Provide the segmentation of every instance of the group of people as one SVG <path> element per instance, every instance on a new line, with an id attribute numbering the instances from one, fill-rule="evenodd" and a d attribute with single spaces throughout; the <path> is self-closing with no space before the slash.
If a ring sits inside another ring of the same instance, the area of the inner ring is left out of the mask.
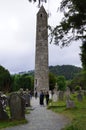
<path id="1" fill-rule="evenodd" d="M 48 105 L 49 101 L 49 92 L 47 91 L 48 92 L 44 92 L 41 90 L 39 94 L 39 103 L 40 105 L 44 105 L 44 97 L 46 101 L 46 105 Z M 36 99 L 38 95 L 36 91 L 35 93 L 35 97 Z"/>

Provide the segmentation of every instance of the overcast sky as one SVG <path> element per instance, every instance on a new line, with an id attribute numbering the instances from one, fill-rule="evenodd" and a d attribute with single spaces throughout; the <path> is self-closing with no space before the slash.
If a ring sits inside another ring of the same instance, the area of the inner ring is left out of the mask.
<path id="1" fill-rule="evenodd" d="M 0 65 L 4 66 L 5 68 L 9 70 L 10 73 L 16 73 L 24 71 L 33 70 L 35 67 L 35 49 L 36 29 L 36 15 L 39 9 L 37 8 L 37 4 L 33 4 L 28 2 L 28 0 L 0 0 Z M 65 64 L 67 65 L 69 64 L 81 67 L 80 55 L 79 57 L 80 50 L 79 45 L 80 47 L 80 43 L 78 43 L 74 42 L 70 47 L 66 47 L 62 49 L 61 49 L 57 46 L 53 44 L 50 44 L 49 47 L 49 65 L 61 65 Z M 48 20 L 49 25 L 50 25 L 54 26 L 60 22 L 62 14 L 61 13 L 57 13 L 57 9 L 61 0 L 54 0 L 54 2 L 51 0 L 49 0 L 49 3 L 45 5 L 46 11 L 51 14 Z"/>

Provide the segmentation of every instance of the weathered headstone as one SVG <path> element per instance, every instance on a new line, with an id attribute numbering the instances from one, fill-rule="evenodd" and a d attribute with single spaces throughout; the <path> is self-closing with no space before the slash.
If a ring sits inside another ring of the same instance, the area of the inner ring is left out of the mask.
<path id="1" fill-rule="evenodd" d="M 59 91 L 59 100 L 63 100 L 64 98 L 64 91 Z"/>
<path id="2" fill-rule="evenodd" d="M 77 96 L 78 101 L 82 102 L 81 101 L 83 100 L 83 96 L 80 91 Z"/>
<path id="3" fill-rule="evenodd" d="M 0 96 L 0 121 L 7 120 L 9 119 L 9 117 L 7 113 L 3 107 L 2 100 Z"/>
<path id="4" fill-rule="evenodd" d="M 53 98 L 53 102 L 56 102 L 57 100 L 57 95 L 58 94 L 54 93 Z"/>
<path id="5" fill-rule="evenodd" d="M 66 94 L 66 98 L 70 96 L 70 88 L 68 86 L 66 89 L 65 96 Z"/>
<path id="6" fill-rule="evenodd" d="M 3 108 L 6 109 L 6 107 L 8 104 L 8 99 L 6 95 L 4 94 L 1 95 L 2 100 Z"/>
<path id="7" fill-rule="evenodd" d="M 86 90 L 84 90 L 84 96 L 86 96 Z"/>
<path id="8" fill-rule="evenodd" d="M 58 99 L 57 90 L 55 89 L 54 88 L 53 100 L 55 103 Z"/>
<path id="9" fill-rule="evenodd" d="M 74 101 L 70 100 L 67 100 L 66 103 L 66 108 L 74 108 L 75 106 L 75 105 Z"/>
<path id="10" fill-rule="evenodd" d="M 16 93 L 12 93 L 10 96 L 9 100 L 9 104 L 11 116 L 11 119 L 20 120 L 25 118 L 25 102 L 23 98 L 18 94 Z"/>
<path id="11" fill-rule="evenodd" d="M 31 106 L 30 101 L 30 94 L 27 92 L 26 91 L 24 95 L 25 101 L 25 103 L 26 107 L 30 107 Z"/>

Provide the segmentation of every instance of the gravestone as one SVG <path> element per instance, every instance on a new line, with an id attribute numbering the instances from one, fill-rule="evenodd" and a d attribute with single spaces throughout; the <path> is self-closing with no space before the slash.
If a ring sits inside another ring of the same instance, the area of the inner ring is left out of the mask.
<path id="1" fill-rule="evenodd" d="M 59 91 L 59 100 L 63 100 L 64 98 L 64 91 Z"/>
<path id="2" fill-rule="evenodd" d="M 74 108 L 75 106 L 75 105 L 74 101 L 73 101 L 69 99 L 67 99 L 66 102 L 66 108 Z"/>
<path id="3" fill-rule="evenodd" d="M 66 108 L 74 108 L 75 106 L 74 100 L 73 102 L 70 98 L 70 88 L 67 87 L 66 90 Z"/>
<path id="4" fill-rule="evenodd" d="M 0 121 L 7 120 L 9 119 L 9 117 L 7 113 L 3 107 L 2 100 L 1 96 L 0 99 Z"/>
<path id="5" fill-rule="evenodd" d="M 53 102 L 56 102 L 58 99 L 57 94 L 55 92 L 53 95 Z"/>
<path id="6" fill-rule="evenodd" d="M 10 96 L 9 101 L 9 105 L 10 109 L 11 119 L 16 120 L 20 120 L 25 118 L 25 103 L 24 98 L 22 98 L 19 94 L 15 93 L 12 93 Z"/>
<path id="7" fill-rule="evenodd" d="M 82 93 L 80 91 L 77 96 L 78 101 L 81 102 L 83 99 Z"/>
<path id="8" fill-rule="evenodd" d="M 84 90 L 84 95 L 86 98 L 86 90 Z"/>
<path id="9" fill-rule="evenodd" d="M 49 99 L 52 99 L 51 91 L 49 91 Z"/>
<path id="10" fill-rule="evenodd" d="M 25 92 L 24 94 L 25 104 L 26 107 L 30 107 L 31 106 L 30 101 L 30 93 L 29 92 Z"/>
<path id="11" fill-rule="evenodd" d="M 70 88 L 68 86 L 66 89 L 65 96 L 66 94 L 66 98 L 70 96 Z"/>
<path id="12" fill-rule="evenodd" d="M 1 95 L 3 107 L 5 110 L 8 104 L 8 97 L 4 94 Z"/>
<path id="13" fill-rule="evenodd" d="M 53 101 L 56 102 L 57 102 L 58 98 L 57 91 L 58 90 L 54 89 L 53 96 Z"/>

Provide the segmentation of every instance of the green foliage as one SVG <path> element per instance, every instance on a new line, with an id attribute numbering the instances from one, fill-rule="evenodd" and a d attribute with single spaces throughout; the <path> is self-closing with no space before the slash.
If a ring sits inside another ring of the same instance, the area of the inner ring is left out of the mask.
<path id="1" fill-rule="evenodd" d="M 81 56 L 82 65 L 85 72 L 86 70 L 86 41 L 84 41 L 81 47 L 81 52 L 83 53 L 80 54 Z"/>
<path id="2" fill-rule="evenodd" d="M 50 66 L 49 69 L 50 72 L 58 76 L 59 76 L 63 75 L 66 79 L 67 80 L 73 79 L 73 78 L 77 73 L 81 72 L 82 69 L 79 67 L 74 66 L 70 65 L 64 65 L 60 66 L 58 65 L 56 66 Z"/>
<path id="3" fill-rule="evenodd" d="M 9 71 L 2 66 L 0 66 L 0 91 L 9 91 L 10 89 L 11 77 Z"/>
<path id="4" fill-rule="evenodd" d="M 76 86 L 75 87 L 75 91 L 76 91 L 80 90 L 80 86 L 78 85 Z"/>
<path id="5" fill-rule="evenodd" d="M 4 128 L 9 127 L 15 126 L 28 123 L 29 122 L 25 119 L 19 120 L 12 120 L 10 119 L 6 121 L 0 121 L 0 129 Z M 8 114 L 9 118 L 11 118 L 10 113 L 10 108 L 8 107 L 6 107 L 6 111 Z M 30 112 L 31 111 L 27 109 L 26 111 L 25 109 L 25 114 L 29 114 Z"/>
<path id="6" fill-rule="evenodd" d="M 27 122 L 27 120 L 25 119 L 23 120 L 15 121 L 17 120 L 11 121 L 1 121 L 0 124 L 0 129 L 8 127 L 16 126 L 22 124 L 26 124 Z"/>
<path id="7" fill-rule="evenodd" d="M 17 91 L 21 88 L 23 88 L 25 90 L 26 89 L 33 90 L 34 85 L 34 81 L 33 77 L 27 74 L 19 75 L 20 74 L 16 75 L 13 75 L 12 77 L 13 81 L 12 79 L 13 82 L 12 83 L 11 89 L 12 87 L 12 91 Z"/>
<path id="8" fill-rule="evenodd" d="M 64 76 L 58 76 L 57 79 L 58 90 L 60 90 L 64 91 L 66 88 L 66 81 Z"/>
<path id="9" fill-rule="evenodd" d="M 77 100 L 77 96 L 76 97 L 74 93 L 73 95 L 72 93 L 71 97 L 74 101 L 76 106 L 76 108 L 70 109 L 66 109 L 66 102 L 64 101 L 53 102 L 49 104 L 48 108 L 57 113 L 60 113 L 64 115 L 69 118 L 69 121 L 70 119 L 71 123 L 63 129 L 61 130 L 86 130 L 86 110 L 85 112 L 86 106 L 86 98 L 84 97 L 83 96 L 83 101 L 82 102 L 78 102 Z M 77 95 L 77 93 L 76 94 Z"/>
<path id="10" fill-rule="evenodd" d="M 56 77 L 53 73 L 49 73 L 49 89 L 52 90 L 54 89 L 56 82 Z"/>
<path id="11" fill-rule="evenodd" d="M 43 2 L 46 3 L 48 1 L 46 0 L 27 0 L 30 2 L 37 2 L 38 3 L 38 7 L 40 7 L 42 1 L 43 4 Z"/>
<path id="12" fill-rule="evenodd" d="M 69 86 L 71 90 L 75 89 L 76 86 L 80 86 L 81 88 L 86 90 L 86 72 L 84 71 L 80 72 L 82 73 L 77 74 L 69 84 Z"/>
<path id="13" fill-rule="evenodd" d="M 50 26 L 51 34 L 51 42 L 54 36 L 55 42 L 55 44 L 59 44 L 57 45 L 62 44 L 60 45 L 64 46 L 68 45 L 71 41 L 76 40 L 82 39 L 85 40 L 86 38 L 86 9 L 85 4 L 86 6 L 86 0 L 62 0 L 60 7 L 60 11 L 62 11 L 64 15 L 59 25 L 57 25 L 54 29 L 54 31 Z"/>

